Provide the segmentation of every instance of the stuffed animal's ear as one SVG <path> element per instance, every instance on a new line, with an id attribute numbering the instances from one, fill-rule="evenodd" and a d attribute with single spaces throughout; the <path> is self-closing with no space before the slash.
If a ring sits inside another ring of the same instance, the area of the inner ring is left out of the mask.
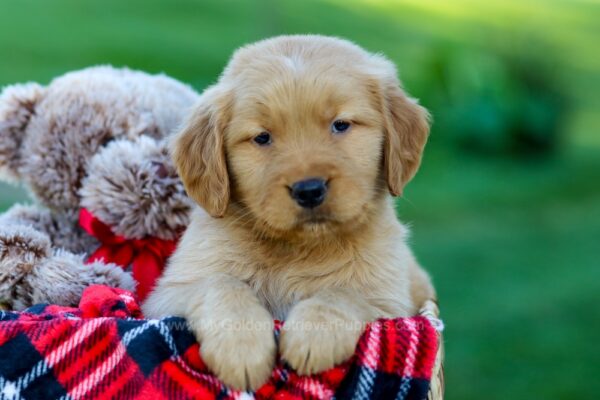
<path id="1" fill-rule="evenodd" d="M 229 93 L 217 85 L 206 90 L 192 110 L 191 114 L 181 130 L 174 137 L 172 143 L 172 157 L 189 196 L 202 206 L 208 213 L 215 217 L 222 217 L 227 210 L 230 194 L 230 186 L 226 158 L 224 131 L 229 119 L 231 104 Z"/>
<path id="2" fill-rule="evenodd" d="M 24 84 L 19 84 L 6 87 L 0 94 L 0 176 L 9 179 L 19 179 L 18 169 L 21 145 L 24 137 L 26 128 L 32 115 L 34 115 L 36 106 L 43 94 L 43 87 L 35 83 L 28 83 Z"/>
<path id="3" fill-rule="evenodd" d="M 419 105 L 416 100 L 407 97 L 401 88 L 396 78 L 395 78 L 384 87 L 383 99 L 385 126 L 384 170 L 390 193 L 395 196 L 401 195 L 404 187 L 416 173 L 420 164 L 422 154 L 429 132 L 429 115 L 425 108 Z"/>

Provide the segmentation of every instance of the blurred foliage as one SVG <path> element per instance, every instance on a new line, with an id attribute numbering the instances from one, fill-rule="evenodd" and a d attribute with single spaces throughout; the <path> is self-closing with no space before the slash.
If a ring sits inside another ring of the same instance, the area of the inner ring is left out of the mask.
<path id="1" fill-rule="evenodd" d="M 399 216 L 412 227 L 411 243 L 419 259 L 433 275 L 445 320 L 447 399 L 594 399 L 600 391 L 600 347 L 595 345 L 600 317 L 598 282 L 600 278 L 600 63 L 598 48 L 600 33 L 600 2 L 593 0 L 287 0 L 115 0 L 93 1 L 71 0 L 0 0 L 0 85 L 33 80 L 44 83 L 69 70 L 105 63 L 165 73 L 192 84 L 200 90 L 215 80 L 235 47 L 269 36 L 286 33 L 319 33 L 346 37 L 373 51 L 385 53 L 397 66 L 407 90 L 432 112 L 434 123 L 421 170 L 397 203 Z M 0 210 L 23 198 L 23 192 L 0 184 Z"/>
<path id="2" fill-rule="evenodd" d="M 570 107 L 569 94 L 562 92 L 564 87 L 559 84 L 559 77 L 549 71 L 547 58 L 499 52 L 483 54 L 470 53 L 459 50 L 440 49 L 434 52 L 431 61 L 426 66 L 429 79 L 423 89 L 425 102 L 434 116 L 436 130 L 445 133 L 446 140 L 472 152 L 523 156 L 552 153 L 559 147 L 565 117 Z"/>

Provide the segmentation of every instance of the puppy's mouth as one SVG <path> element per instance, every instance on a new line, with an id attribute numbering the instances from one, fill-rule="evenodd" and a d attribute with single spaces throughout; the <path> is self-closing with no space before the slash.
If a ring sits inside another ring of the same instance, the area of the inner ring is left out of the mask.
<path id="1" fill-rule="evenodd" d="M 301 214 L 298 218 L 298 225 L 322 225 L 331 223 L 335 222 L 332 216 L 327 213 L 315 211 L 306 211 Z"/>

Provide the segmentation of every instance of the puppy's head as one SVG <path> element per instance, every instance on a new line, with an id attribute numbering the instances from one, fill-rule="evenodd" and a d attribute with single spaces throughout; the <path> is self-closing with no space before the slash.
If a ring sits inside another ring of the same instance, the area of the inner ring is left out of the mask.
<path id="1" fill-rule="evenodd" d="M 205 91 L 184 128 L 174 137 L 173 154 L 179 172 L 189 194 L 211 215 L 219 217 L 233 212 L 269 235 L 320 234 L 354 226 L 362 221 L 378 206 L 386 191 L 398 196 L 417 170 L 429 130 L 426 111 L 402 91 L 393 64 L 381 56 L 372 54 L 347 41 L 319 36 L 284 36 L 256 43 L 237 51 L 217 83 Z"/>

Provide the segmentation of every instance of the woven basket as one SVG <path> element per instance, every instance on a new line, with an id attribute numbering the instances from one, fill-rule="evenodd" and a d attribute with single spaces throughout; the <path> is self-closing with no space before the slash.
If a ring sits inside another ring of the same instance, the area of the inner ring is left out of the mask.
<path id="1" fill-rule="evenodd" d="M 439 308 L 435 300 L 427 300 L 419 312 L 420 315 L 427 317 L 438 330 L 438 342 L 439 344 L 431 380 L 430 389 L 428 396 L 428 400 L 442 400 L 444 396 L 444 377 L 443 364 L 444 356 L 443 339 L 441 331 L 442 325 L 441 321 L 439 319 Z"/>

